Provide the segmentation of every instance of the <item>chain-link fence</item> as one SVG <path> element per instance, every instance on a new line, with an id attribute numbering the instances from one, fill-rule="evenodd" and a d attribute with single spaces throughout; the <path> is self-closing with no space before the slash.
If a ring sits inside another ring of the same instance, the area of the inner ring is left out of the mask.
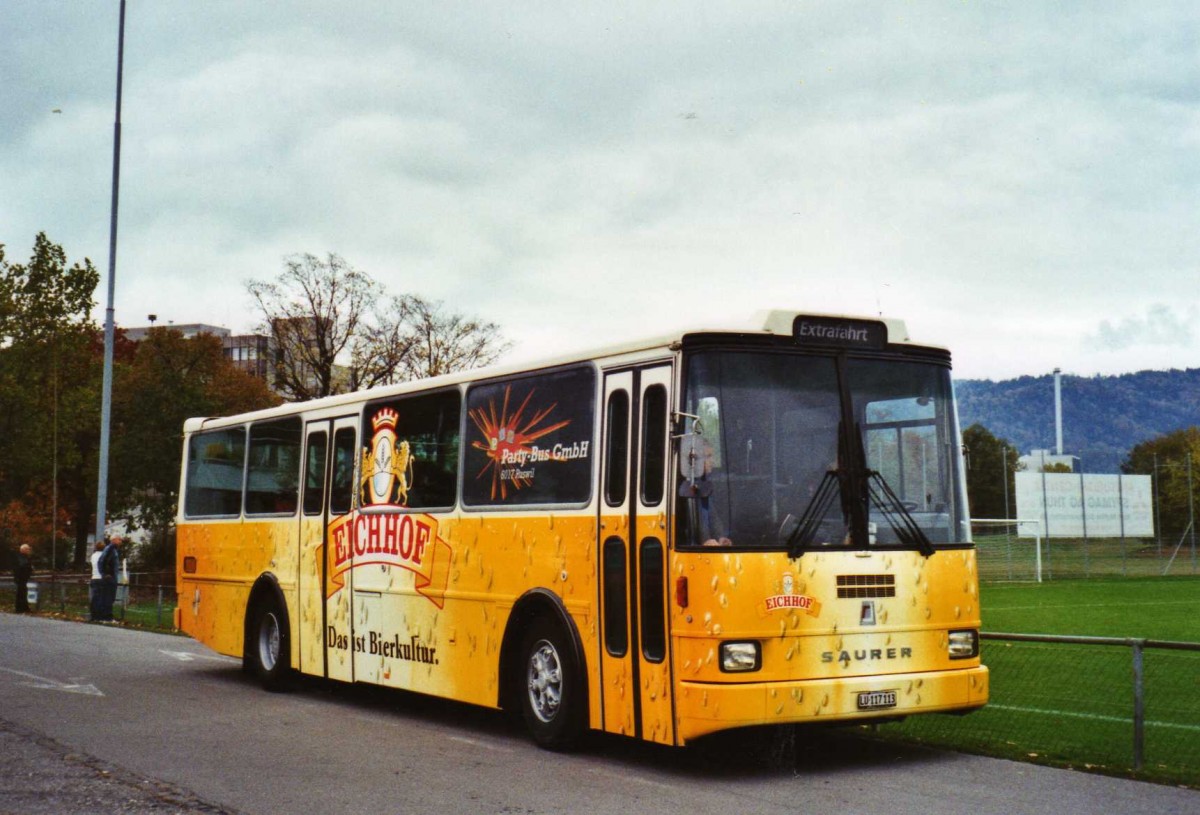
<path id="1" fill-rule="evenodd" d="M 130 574 L 130 584 L 119 584 L 113 615 L 115 619 L 130 625 L 153 629 L 171 630 L 174 626 L 174 612 L 176 605 L 175 585 L 158 582 L 162 575 L 156 574 L 140 575 Z M 36 601 L 31 607 L 38 612 L 57 614 L 73 619 L 88 619 L 90 615 L 90 580 L 77 575 L 35 575 L 31 583 L 35 587 Z M 0 584 L 0 605 L 8 609 L 14 608 L 14 585 L 6 574 L 6 581 Z"/>
<path id="2" fill-rule="evenodd" d="M 1006 471 L 1002 506 L 997 503 L 992 510 L 999 519 L 973 523 L 973 537 L 979 548 L 981 575 L 983 580 L 1033 580 L 1035 554 L 1041 554 L 1043 579 L 1200 575 L 1200 462 L 1193 463 L 1191 456 L 1175 459 L 1142 456 L 1128 463 L 1128 471 L 1118 478 L 1116 462 L 1109 462 L 1097 469 L 1098 457 L 1089 453 L 1081 464 L 1088 472 L 1046 473 Z M 1033 535 L 1041 535 L 1040 547 Z"/>
<path id="3" fill-rule="evenodd" d="M 1126 774 L 1175 783 L 1200 784 L 1200 643 L 1173 643 L 1142 640 L 983 633 L 983 659 L 990 669 L 990 700 L 988 706 L 967 716 L 935 715 L 917 717 L 878 728 L 879 734 L 999 756 Z"/>
<path id="4" fill-rule="evenodd" d="M 985 582 L 1006 581 L 1031 581 L 1040 580 L 1082 579 L 1101 577 L 1144 577 L 1200 575 L 1200 551 L 1187 539 L 1170 545 L 1152 538 L 1065 538 L 1027 537 L 1018 534 L 1018 522 L 981 521 L 972 523 L 973 537 L 977 550 L 980 580 Z"/>

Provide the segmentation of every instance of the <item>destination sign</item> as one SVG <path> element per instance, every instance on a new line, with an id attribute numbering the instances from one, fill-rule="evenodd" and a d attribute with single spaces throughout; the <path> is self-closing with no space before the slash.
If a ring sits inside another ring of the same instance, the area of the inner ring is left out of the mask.
<path id="1" fill-rule="evenodd" d="M 844 319 L 799 315 L 793 320 L 793 337 L 798 344 L 875 349 L 883 348 L 887 342 L 887 328 L 885 324 L 877 321 Z"/>

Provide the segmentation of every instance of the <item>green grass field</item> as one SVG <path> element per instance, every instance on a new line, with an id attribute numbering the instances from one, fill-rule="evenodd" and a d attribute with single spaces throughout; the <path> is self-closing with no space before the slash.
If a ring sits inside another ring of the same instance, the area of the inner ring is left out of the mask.
<path id="1" fill-rule="evenodd" d="M 1133 769 L 1133 650 L 1128 646 L 983 640 L 982 655 L 991 677 L 989 706 L 965 717 L 926 716 L 879 728 L 884 737 L 908 739 L 973 752 L 1137 776 L 1150 780 L 1200 786 L 1200 652 L 1149 648 L 1144 651 L 1145 744 L 1143 769 Z M 1108 579 L 1012 584 L 986 584 L 981 587 L 983 631 L 997 633 L 1040 634 L 1200 642 L 1200 578 Z"/>
<path id="2" fill-rule="evenodd" d="M 985 584 L 981 586 L 982 629 L 987 632 L 1113 637 L 1200 642 L 1200 578 L 1105 578 L 1100 579 L 1011 584 Z"/>

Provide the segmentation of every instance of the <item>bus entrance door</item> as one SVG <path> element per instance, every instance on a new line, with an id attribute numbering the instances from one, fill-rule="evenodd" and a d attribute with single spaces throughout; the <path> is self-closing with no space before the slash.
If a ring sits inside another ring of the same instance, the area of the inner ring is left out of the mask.
<path id="1" fill-rule="evenodd" d="M 599 569 L 601 576 L 601 698 L 603 729 L 666 744 L 674 743 L 673 699 L 666 636 L 667 527 L 665 486 L 667 482 L 669 409 L 673 374 L 669 365 L 608 372 L 605 378 L 602 483 L 599 526 Z"/>
<path id="2" fill-rule="evenodd" d="M 299 618 L 295 626 L 299 639 L 300 671 L 345 681 L 353 680 L 349 647 L 351 636 L 347 579 L 332 548 L 332 528 L 348 521 L 354 492 L 354 467 L 357 450 L 357 416 L 313 421 L 307 425 L 304 456 L 305 466 L 301 519 L 298 600 Z"/>

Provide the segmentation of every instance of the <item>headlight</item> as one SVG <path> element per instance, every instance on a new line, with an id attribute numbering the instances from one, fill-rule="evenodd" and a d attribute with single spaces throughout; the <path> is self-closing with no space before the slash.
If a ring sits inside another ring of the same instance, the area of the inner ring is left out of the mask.
<path id="1" fill-rule="evenodd" d="M 741 641 L 739 642 L 725 642 L 721 644 L 721 670 L 725 672 L 750 672 L 758 670 L 761 666 L 761 657 L 760 644 L 756 641 Z"/>
<path id="2" fill-rule="evenodd" d="M 977 630 L 973 629 L 953 630 L 948 633 L 948 651 L 950 659 L 963 659 L 976 657 L 979 653 L 979 640 Z"/>

